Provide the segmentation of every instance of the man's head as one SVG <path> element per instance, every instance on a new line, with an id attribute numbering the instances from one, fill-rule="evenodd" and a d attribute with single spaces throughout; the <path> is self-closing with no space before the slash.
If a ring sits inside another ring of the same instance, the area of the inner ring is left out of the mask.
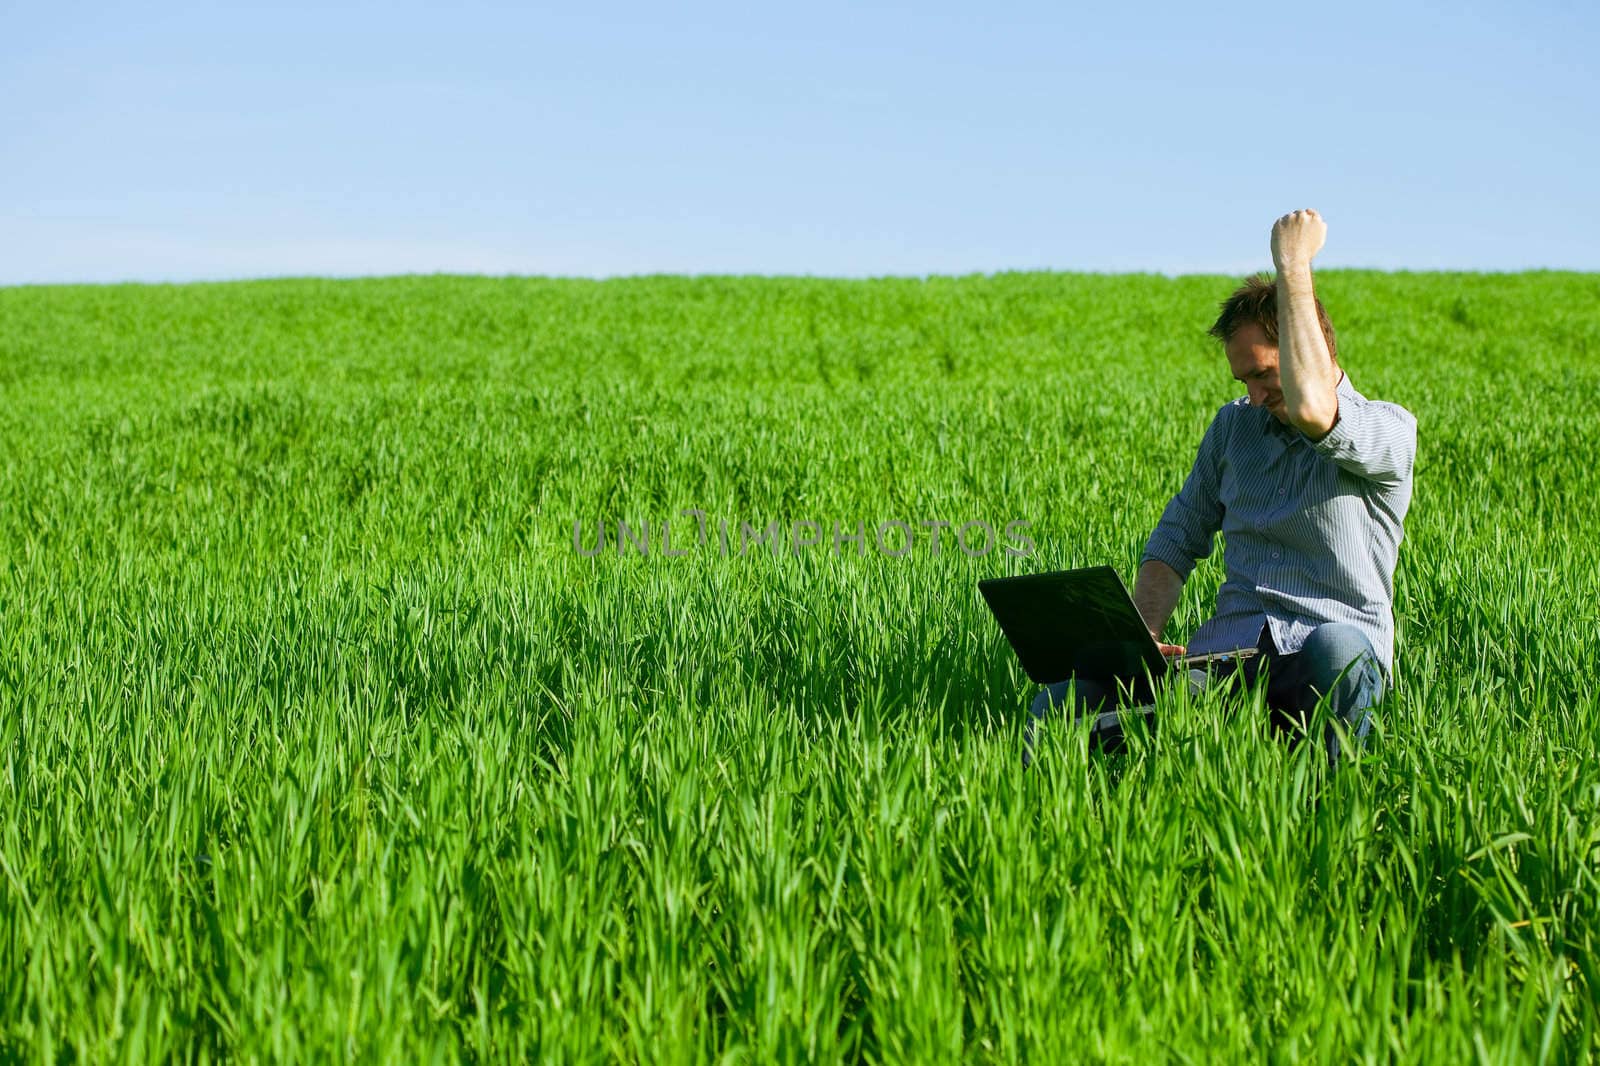
<path id="1" fill-rule="evenodd" d="M 1245 384 L 1251 405 L 1265 408 L 1281 422 L 1288 424 L 1279 377 L 1278 325 L 1275 282 L 1264 273 L 1250 277 L 1222 303 L 1220 315 L 1208 332 L 1223 342 L 1233 377 Z M 1337 367 L 1335 334 L 1320 300 L 1315 300 L 1317 316 L 1331 358 Z"/>

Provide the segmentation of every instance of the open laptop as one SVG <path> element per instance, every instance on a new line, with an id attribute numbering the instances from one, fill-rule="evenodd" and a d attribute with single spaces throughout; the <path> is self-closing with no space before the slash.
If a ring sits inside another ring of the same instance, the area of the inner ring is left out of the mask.
<path id="1" fill-rule="evenodd" d="M 1251 657 L 1258 653 L 1254 647 L 1207 654 L 1164 657 L 1148 630 L 1120 576 L 1110 565 L 1080 569 L 982 580 L 977 586 L 1032 681 L 1042 684 L 1060 682 L 1074 676 L 1092 680 L 1134 682 L 1147 674 L 1156 679 L 1169 669 L 1203 669 L 1207 664 Z"/>

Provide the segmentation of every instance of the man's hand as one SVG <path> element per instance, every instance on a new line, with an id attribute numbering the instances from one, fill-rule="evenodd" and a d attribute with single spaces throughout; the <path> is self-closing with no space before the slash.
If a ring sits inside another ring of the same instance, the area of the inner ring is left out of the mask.
<path id="1" fill-rule="evenodd" d="M 1156 640 L 1157 645 L 1160 652 L 1163 656 L 1168 657 L 1186 654 L 1186 646 L 1163 643 L 1158 634 L 1152 633 L 1152 637 Z"/>
<path id="2" fill-rule="evenodd" d="M 1274 224 L 1271 234 L 1271 249 L 1275 266 L 1280 273 L 1309 266 L 1326 241 L 1327 225 L 1315 210 L 1305 209 L 1282 216 Z"/>

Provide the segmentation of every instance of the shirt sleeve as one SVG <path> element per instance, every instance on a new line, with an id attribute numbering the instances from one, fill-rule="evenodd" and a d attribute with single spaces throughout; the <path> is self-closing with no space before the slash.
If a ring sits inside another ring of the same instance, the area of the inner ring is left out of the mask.
<path id="1" fill-rule="evenodd" d="M 1169 502 L 1147 544 L 1140 561 L 1158 560 L 1171 567 L 1185 581 L 1198 561 L 1209 556 L 1213 549 L 1216 532 L 1221 528 L 1224 510 L 1220 500 L 1220 468 L 1227 431 L 1225 407 L 1213 421 L 1202 439 L 1195 462 L 1181 489 Z"/>
<path id="2" fill-rule="evenodd" d="M 1416 447 L 1416 421 L 1411 413 L 1399 405 L 1340 394 L 1338 414 L 1331 430 L 1319 440 L 1310 441 L 1314 448 L 1342 468 L 1365 479 L 1384 484 L 1400 483 L 1411 477 Z"/>

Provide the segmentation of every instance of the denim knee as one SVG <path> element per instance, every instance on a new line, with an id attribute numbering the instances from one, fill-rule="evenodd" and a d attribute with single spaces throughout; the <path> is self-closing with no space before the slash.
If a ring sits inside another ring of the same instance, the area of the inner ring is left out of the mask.
<path id="1" fill-rule="evenodd" d="M 1105 683 L 1087 679 L 1077 679 L 1047 684 L 1034 698 L 1030 707 L 1030 713 L 1033 718 L 1040 719 L 1047 717 L 1053 708 L 1064 708 L 1071 701 L 1074 715 L 1089 711 L 1103 710 L 1116 693 Z"/>
<path id="2" fill-rule="evenodd" d="M 1373 653 L 1371 642 L 1359 626 L 1346 622 L 1328 622 L 1314 628 L 1304 643 L 1302 650 L 1322 655 L 1335 656 L 1342 653 L 1351 657 L 1364 652 L 1369 654 Z"/>
<path id="3" fill-rule="evenodd" d="M 1366 674 L 1369 667 L 1375 672 L 1378 668 L 1377 657 L 1370 641 L 1362 630 L 1350 623 L 1327 623 L 1314 630 L 1301 649 L 1314 685 L 1324 694 L 1343 677 Z"/>
<path id="4" fill-rule="evenodd" d="M 1370 642 L 1360 628 L 1347 623 L 1329 623 L 1318 627 L 1308 639 L 1302 649 L 1311 683 L 1318 695 L 1327 698 L 1330 710 L 1350 728 L 1358 744 L 1365 738 L 1371 727 L 1370 708 L 1383 697 L 1384 680 L 1380 665 Z M 1332 754 L 1336 757 L 1337 747 L 1334 743 Z"/>
<path id="5" fill-rule="evenodd" d="M 1068 691 L 1071 686 L 1070 680 L 1046 685 L 1034 698 L 1030 707 L 1030 715 L 1035 718 L 1043 718 L 1047 716 L 1052 707 L 1063 706 L 1068 698 Z"/>

